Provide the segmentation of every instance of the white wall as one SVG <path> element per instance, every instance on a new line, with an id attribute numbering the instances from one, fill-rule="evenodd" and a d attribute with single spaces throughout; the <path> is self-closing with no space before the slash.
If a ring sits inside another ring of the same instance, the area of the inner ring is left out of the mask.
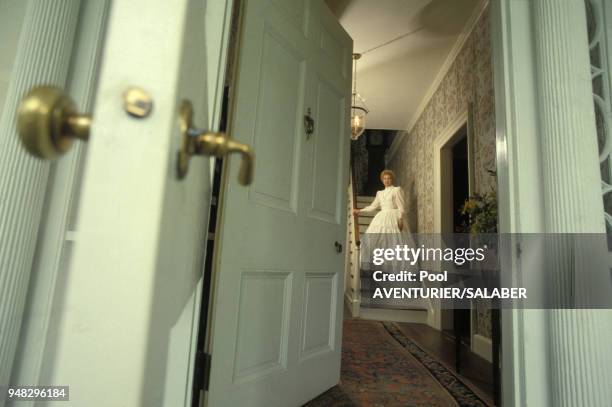
<path id="1" fill-rule="evenodd" d="M 28 2 L 23 0 L 0 0 L 0 112 L 2 111 L 10 79 L 13 64 L 17 50 L 17 46 L 26 7 Z"/>

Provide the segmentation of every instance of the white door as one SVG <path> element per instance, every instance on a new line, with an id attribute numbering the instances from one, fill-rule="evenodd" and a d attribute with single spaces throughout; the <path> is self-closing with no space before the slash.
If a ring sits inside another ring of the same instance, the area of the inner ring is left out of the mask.
<path id="1" fill-rule="evenodd" d="M 56 286 L 48 332 L 43 340 L 44 354 L 35 374 L 37 382 L 20 383 L 70 386 L 70 401 L 50 404 L 88 406 L 190 406 L 206 224 L 210 199 L 209 158 L 192 157 L 186 178 L 178 180 L 176 172 L 179 145 L 179 110 L 185 98 L 194 103 L 195 125 L 214 130 L 219 121 L 225 56 L 227 47 L 231 0 L 176 0 L 171 3 L 146 0 L 113 1 L 109 14 L 77 214 L 76 229 L 71 232 L 62 278 Z M 244 22 L 247 34 L 241 47 L 240 78 L 232 130 L 239 140 L 253 144 L 258 152 L 255 183 L 248 189 L 236 183 L 237 162 L 230 164 L 231 178 L 226 186 L 220 262 L 214 312 L 211 406 L 244 404 L 296 406 L 337 383 L 339 375 L 342 306 L 342 254 L 336 254 L 334 241 L 344 242 L 343 208 L 348 152 L 348 121 L 351 41 L 320 1 L 270 2 L 250 0 Z M 154 103 L 150 115 L 138 118 L 125 112 L 124 96 L 131 87 L 143 88 Z M 308 106 L 315 120 L 315 133 L 307 140 L 301 123 Z"/>
<path id="2" fill-rule="evenodd" d="M 142 0 L 112 2 L 102 57 L 90 138 L 84 170 L 76 230 L 71 237 L 73 244 L 63 280 L 56 294 L 61 299 L 50 323 L 51 329 L 37 383 L 14 383 L 25 385 L 62 385 L 70 387 L 70 402 L 48 402 L 58 406 L 190 406 L 191 386 L 198 317 L 204 243 L 210 196 L 209 157 L 193 157 L 185 179 L 177 179 L 177 154 L 180 144 L 178 112 L 184 98 L 193 101 L 196 125 L 209 128 L 216 126 L 223 82 L 224 58 L 231 1 L 177 0 L 171 2 Z M 131 117 L 124 108 L 124 94 L 133 87 L 140 87 L 151 96 L 153 106 L 149 116 Z"/>
<path id="3" fill-rule="evenodd" d="M 237 77 L 230 132 L 238 141 L 252 145 L 256 151 L 255 178 L 251 187 L 242 188 L 233 182 L 237 172 L 236 164 L 230 165 L 230 176 L 222 197 L 223 204 L 212 313 L 212 327 L 209 342 L 212 364 L 207 405 L 211 407 L 260 406 L 297 407 L 338 383 L 340 373 L 344 254 L 338 252 L 335 242 L 345 242 L 345 215 L 348 172 L 352 41 L 321 0 L 248 0 L 244 5 Z M 310 110 L 315 126 L 311 137 L 306 134 L 303 118 Z"/>

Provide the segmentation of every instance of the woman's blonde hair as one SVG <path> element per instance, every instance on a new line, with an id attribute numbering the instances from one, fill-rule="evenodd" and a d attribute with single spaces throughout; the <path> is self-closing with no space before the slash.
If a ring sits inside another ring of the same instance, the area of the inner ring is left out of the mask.
<path id="1" fill-rule="evenodd" d="M 396 178 L 394 173 L 392 170 L 384 169 L 380 174 L 380 179 L 382 182 L 383 177 L 386 175 L 392 176 L 391 177 L 394 182 Z"/>

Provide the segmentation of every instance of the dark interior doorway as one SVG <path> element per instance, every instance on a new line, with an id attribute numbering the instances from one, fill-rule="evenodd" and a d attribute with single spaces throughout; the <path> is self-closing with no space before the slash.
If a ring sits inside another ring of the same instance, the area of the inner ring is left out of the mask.
<path id="1" fill-rule="evenodd" d="M 464 231 L 469 219 L 461 213 L 465 201 L 469 199 L 468 139 L 467 136 L 467 127 L 465 126 L 459 130 L 461 138 L 452 146 L 452 188 L 453 210 L 453 232 L 460 233 Z M 471 343 L 471 309 L 455 309 L 453 313 L 453 328 L 454 334 L 459 338 L 459 342 L 464 344 L 469 347 Z"/>
<path id="2" fill-rule="evenodd" d="M 455 233 L 462 232 L 468 221 L 467 216 L 460 213 L 466 200 L 469 199 L 469 183 L 468 160 L 468 152 L 467 133 L 452 148 L 452 155 L 453 177 L 452 182 L 453 188 L 453 229 Z"/>

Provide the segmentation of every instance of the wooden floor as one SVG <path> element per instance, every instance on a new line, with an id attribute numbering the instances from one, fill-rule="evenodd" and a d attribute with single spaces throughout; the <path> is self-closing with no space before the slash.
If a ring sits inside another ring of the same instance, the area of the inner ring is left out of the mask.
<path id="1" fill-rule="evenodd" d="M 453 337 L 447 333 L 439 331 L 425 324 L 407 323 L 397 323 L 404 334 L 418 344 L 422 349 L 442 362 L 451 370 L 456 373 L 455 366 L 455 342 Z M 461 357 L 461 370 L 460 375 L 476 387 L 488 400 L 493 400 L 493 375 L 492 364 L 479 356 L 471 352 L 468 346 L 462 344 Z"/>

